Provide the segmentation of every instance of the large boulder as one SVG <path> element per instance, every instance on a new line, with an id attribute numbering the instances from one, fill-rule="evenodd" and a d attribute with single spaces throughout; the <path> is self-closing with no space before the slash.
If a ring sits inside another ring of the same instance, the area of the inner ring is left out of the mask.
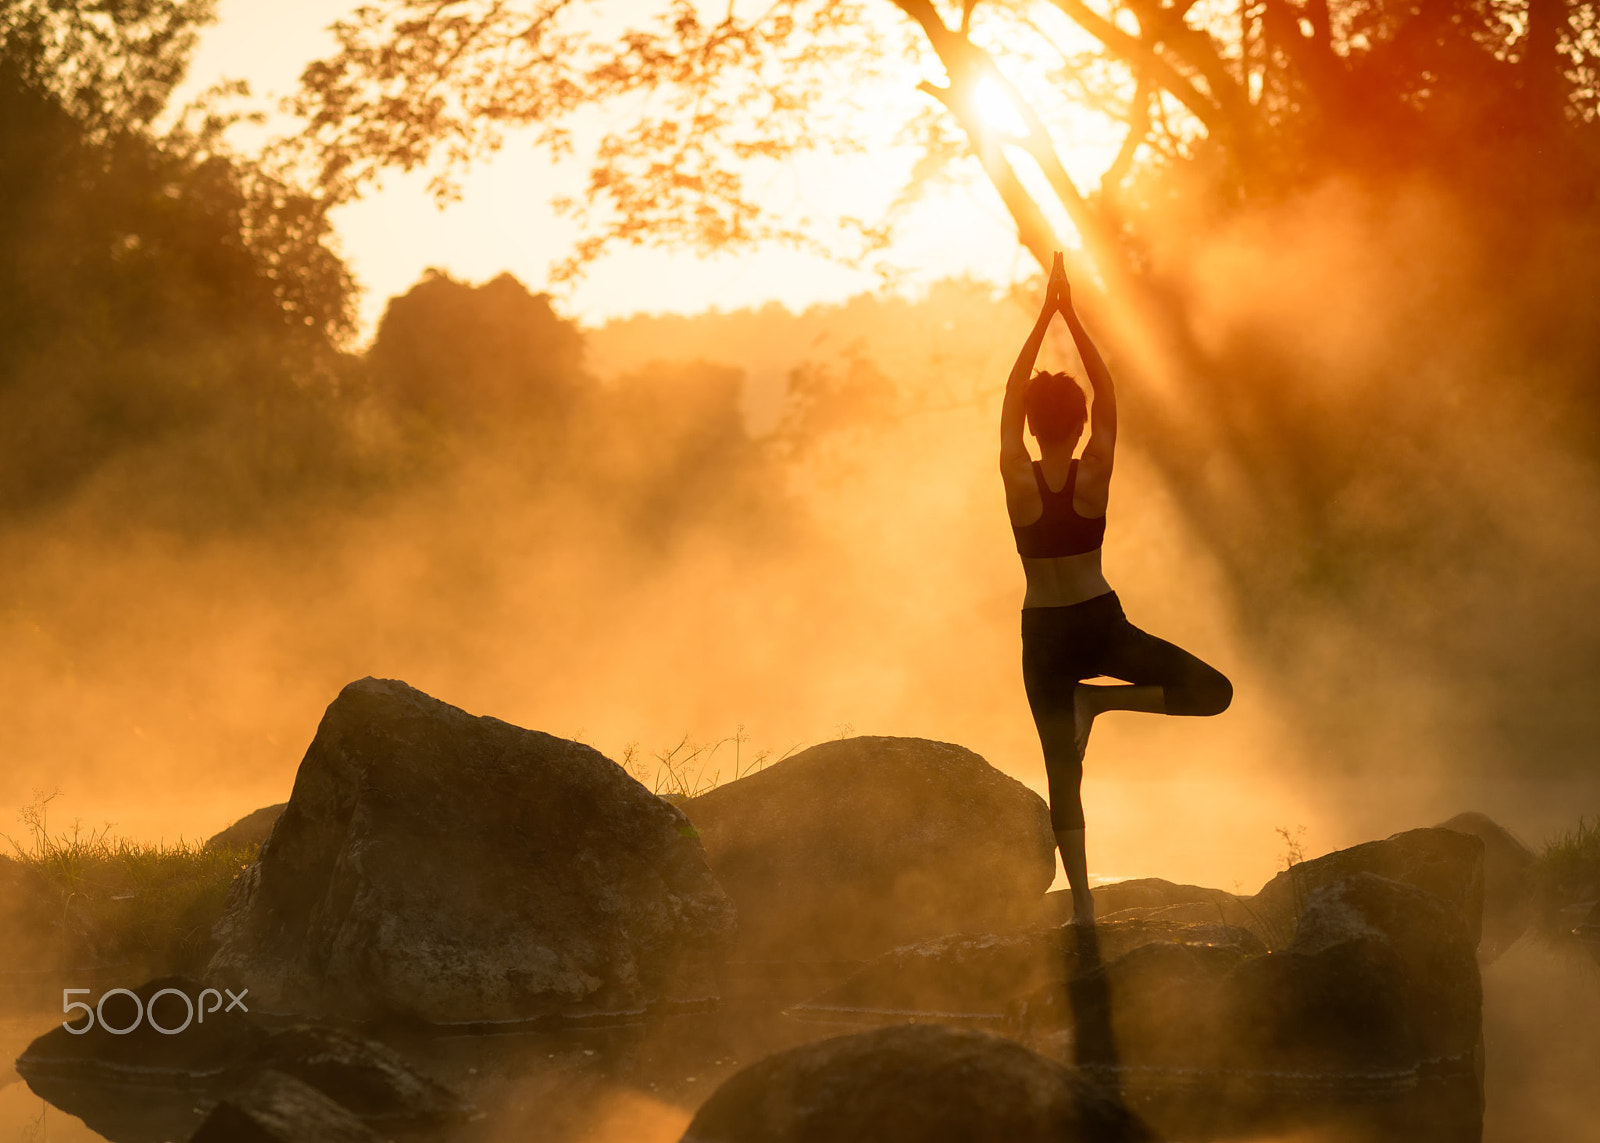
<path id="1" fill-rule="evenodd" d="M 982 1032 L 931 1025 L 901 1025 L 809 1044 L 759 1060 L 724 1082 L 700 1108 L 681 1143 L 1145 1143 L 1157 1137 L 1113 1093 L 1015 1042 Z"/>
<path id="2" fill-rule="evenodd" d="M 712 869 L 740 911 L 738 958 L 747 961 L 863 960 L 901 944 L 955 931 L 1000 929 L 1033 920 L 1054 875 L 1054 843 L 1046 804 L 1038 795 L 961 746 L 913 738 L 858 737 L 819 744 L 754 774 L 692 799 L 683 807 L 698 830 Z"/>
<path id="3" fill-rule="evenodd" d="M 270 836 L 277 821 L 287 807 L 287 803 L 279 803 L 255 810 L 241 818 L 208 839 L 202 848 L 209 849 L 231 848 L 256 851 Z"/>
<path id="4" fill-rule="evenodd" d="M 253 1006 L 276 1012 L 367 1018 L 395 1016 L 442 1024 L 637 1010 L 657 1002 L 701 999 L 715 995 L 714 971 L 736 924 L 731 904 L 714 880 L 689 820 L 591 747 L 459 710 L 396 681 L 367 679 L 348 685 L 329 707 L 299 769 L 289 802 L 258 858 L 236 881 L 214 933 L 218 946 L 206 976 L 219 984 L 249 988 Z"/>
<path id="5" fill-rule="evenodd" d="M 1480 1049 L 1482 993 L 1473 937 L 1455 905 L 1415 886 L 1362 872 L 1311 891 L 1289 949 L 1241 963 L 1226 982 L 1230 1026 L 1225 1037 L 1240 1067 L 1282 1072 L 1371 1073 L 1414 1069 L 1474 1071 Z"/>
<path id="6" fill-rule="evenodd" d="M 1481 931 L 1484 894 L 1483 842 L 1478 837 L 1451 829 L 1423 828 L 1402 832 L 1382 840 L 1363 843 L 1296 864 L 1275 876 L 1252 898 L 1245 901 L 1252 923 L 1271 947 L 1285 948 L 1294 938 L 1298 918 L 1314 891 L 1363 872 L 1411 885 L 1433 895 L 1458 915 L 1475 948 Z"/>
<path id="7" fill-rule="evenodd" d="M 1478 952 L 1480 964 L 1489 964 L 1525 933 L 1532 923 L 1537 910 L 1533 880 L 1536 858 L 1533 852 L 1509 831 L 1482 813 L 1463 812 L 1440 824 L 1439 828 L 1472 835 L 1483 842 L 1483 920 Z"/>

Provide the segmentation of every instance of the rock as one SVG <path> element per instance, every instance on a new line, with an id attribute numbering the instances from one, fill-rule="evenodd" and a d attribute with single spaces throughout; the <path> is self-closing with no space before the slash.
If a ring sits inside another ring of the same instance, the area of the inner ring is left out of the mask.
<path id="1" fill-rule="evenodd" d="M 1271 948 L 1285 948 L 1294 938 L 1296 918 L 1314 891 L 1361 872 L 1413 885 L 1437 897 L 1458 914 L 1476 948 L 1481 928 L 1483 907 L 1483 842 L 1476 837 L 1445 828 L 1423 828 L 1402 832 L 1380 841 L 1367 842 L 1299 863 L 1275 877 L 1245 903 L 1253 923 Z"/>
<path id="2" fill-rule="evenodd" d="M 1473 1070 L 1481 1038 L 1481 986 L 1473 938 L 1456 905 L 1408 884 L 1361 872 L 1311 891 L 1292 944 L 1287 950 L 1245 961 L 1232 970 L 1226 985 L 1229 1016 L 1225 1039 L 1236 1047 L 1237 1066 L 1270 1071 L 1353 1073 L 1410 1070 L 1420 1065 Z"/>
<path id="3" fill-rule="evenodd" d="M 1536 858 L 1532 851 L 1506 829 L 1482 813 L 1466 812 L 1453 817 L 1438 827 L 1477 836 L 1484 844 L 1484 891 L 1482 931 L 1478 947 L 1480 964 L 1489 964 L 1522 936 L 1532 924 L 1537 909 L 1532 874 Z"/>
<path id="4" fill-rule="evenodd" d="M 1209 908 L 1208 920 L 1233 925 L 1244 915 L 1239 896 L 1222 890 L 1185 884 L 1177 884 L 1158 878 L 1138 878 L 1102 885 L 1092 890 L 1098 917 L 1132 908 L 1145 909 L 1195 905 Z M 1062 890 L 1049 894 L 1053 898 L 1060 898 L 1067 911 L 1062 920 L 1070 918 L 1070 892 Z"/>
<path id="5" fill-rule="evenodd" d="M 1074 929 L 1062 928 L 1064 977 L 1082 993 L 1101 995 L 1120 1062 L 1141 1069 L 1239 1076 L 1414 1074 L 1419 1067 L 1465 1073 L 1473 1069 L 1481 1025 L 1481 987 L 1473 945 L 1457 908 L 1414 886 L 1361 872 L 1312 890 L 1289 947 L 1270 954 L 1250 932 L 1219 925 L 1187 930 L 1165 915 L 1185 905 L 1125 910 L 1102 919 L 1092 932 L 1097 946 L 1092 955 L 1073 955 Z M 1060 978 L 1013 1002 L 1013 1023 L 1037 1043 L 1049 1042 L 1054 1029 L 1079 1023 L 1079 1004 L 1069 1004 Z M 907 979 L 927 978 L 927 967 L 908 966 Z"/>
<path id="6" fill-rule="evenodd" d="M 301 1079 L 268 1069 L 255 1075 L 245 1085 L 221 1099 L 190 1138 L 190 1143 L 379 1143 L 380 1137 L 349 1111 Z"/>
<path id="7" fill-rule="evenodd" d="M 253 1004 L 272 1012 L 364 1018 L 390 1016 L 443 1024 L 638 1010 L 652 1004 L 715 996 L 714 972 L 735 926 L 733 908 L 711 875 L 689 820 L 590 747 L 459 710 L 398 682 L 368 678 L 347 686 L 328 709 L 299 769 L 290 800 L 258 858 L 235 882 L 214 933 L 219 946 L 207 969 L 207 978 L 252 992 Z"/>
<path id="8" fill-rule="evenodd" d="M 1230 971 L 1250 959 L 1240 944 L 1148 943 L 1094 967 L 1071 980 L 1069 990 L 1077 1040 L 1088 1041 L 1085 1017 L 1094 1018 L 1093 1007 L 1103 1004 L 1110 1033 L 1101 1033 L 1107 1043 L 1098 1050 L 1124 1066 L 1140 1069 L 1167 1069 L 1186 1074 L 1198 1070 L 1216 1071 L 1227 1063 L 1218 1035 L 1225 1004 L 1224 984 Z"/>
<path id="9" fill-rule="evenodd" d="M 301 1025 L 275 1032 L 250 1062 L 250 1067 L 286 1074 L 310 1085 L 362 1119 L 414 1128 L 437 1127 L 467 1120 L 473 1109 L 452 1090 L 413 1069 L 402 1056 L 382 1043 L 323 1026 Z"/>
<path id="10" fill-rule="evenodd" d="M 131 990 L 137 1001 L 108 989 L 78 998 L 97 1010 L 94 1026 L 78 1035 L 59 1024 L 33 1041 L 16 1061 L 17 1070 L 39 1095 L 55 1101 L 57 1085 L 99 1080 L 120 1083 L 155 1080 L 176 1083 L 213 1079 L 244 1065 L 264 1044 L 268 1035 L 237 1007 L 228 1012 L 228 999 L 219 993 L 202 999 L 205 984 L 182 976 L 159 977 Z M 162 1033 L 156 1026 L 184 1029 L 179 1033 Z M 84 1017 L 79 1009 L 72 1023 L 81 1027 Z M 118 1034 L 106 1027 L 131 1029 Z"/>
<path id="11" fill-rule="evenodd" d="M 802 1018 L 869 1021 L 908 1016 L 1014 1019 L 1027 1023 L 1039 1018 L 1041 1002 L 1054 1013 L 1046 1023 L 1071 1020 L 1053 1007 L 1064 980 L 1100 966 L 1100 958 L 1117 958 L 1151 946 L 1226 950 L 1228 965 L 1266 950 L 1250 931 L 1214 923 L 1183 923 L 1139 914 L 1163 910 L 1126 910 L 1101 921 L 1093 931 L 1096 945 L 1091 965 L 1080 954 L 1079 931 L 1071 924 L 1006 934 L 957 934 L 898 948 L 878 957 L 837 985 L 823 991 L 790 1011 Z"/>
<path id="12" fill-rule="evenodd" d="M 985 1033 L 931 1025 L 901 1025 L 809 1044 L 759 1060 L 724 1082 L 698 1111 L 680 1143 L 1053 1143 L 1143 1143 L 1157 1138 L 1113 1093 L 1013 1041 Z"/>
<path id="13" fill-rule="evenodd" d="M 1054 933 L 1040 931 L 1015 934 L 957 934 L 898 948 L 877 957 L 842 981 L 789 1010 L 801 1019 L 874 1022 L 920 1016 L 935 1018 L 987 1018 L 999 1022 L 1014 999 L 1034 992 L 1062 978 L 1065 955 Z"/>
<path id="14" fill-rule="evenodd" d="M 59 1026 L 34 1041 L 17 1061 L 18 1070 L 37 1094 L 87 1121 L 105 1122 L 104 1091 L 125 1091 L 130 1084 L 153 1089 L 211 1091 L 245 1088 L 263 1071 L 286 1076 L 309 1085 L 353 1115 L 378 1124 L 413 1130 L 442 1127 L 469 1119 L 474 1110 L 454 1092 L 414 1069 L 398 1053 L 381 1043 L 329 1027 L 301 1024 L 270 1033 L 221 994 L 206 999 L 204 1016 L 176 996 L 162 994 L 175 991 L 199 1005 L 203 985 L 181 977 L 163 977 L 131 990 L 140 1002 L 116 993 L 99 1006 L 95 1028 L 76 1035 Z M 105 1030 L 101 1018 L 113 1028 L 128 1028 L 124 1034 Z M 225 1112 L 224 1123 L 241 1110 Z"/>
<path id="15" fill-rule="evenodd" d="M 1096 917 L 1101 919 L 1134 908 L 1147 915 L 1150 910 L 1161 909 L 1165 917 L 1182 923 L 1221 924 L 1239 927 L 1252 927 L 1254 923 L 1245 900 L 1229 892 L 1205 887 L 1174 883 L 1158 878 L 1138 878 L 1097 886 L 1091 890 L 1095 905 Z M 1070 920 L 1073 910 L 1070 891 L 1064 889 L 1050 891 L 1045 897 L 1044 918 L 1047 924 L 1062 924 Z"/>
<path id="16" fill-rule="evenodd" d="M 863 960 L 905 943 L 953 932 L 1003 929 L 1034 920 L 1054 874 L 1054 843 L 1044 800 L 961 746 L 912 738 L 860 737 L 819 744 L 765 769 L 693 799 L 683 807 L 700 833 L 711 867 L 740 912 L 737 958 L 748 961 Z"/>
<path id="17" fill-rule="evenodd" d="M 270 837 L 273 827 L 287 806 L 286 802 L 258 809 L 233 823 L 207 840 L 202 848 L 215 849 L 229 847 L 237 849 L 256 850 Z"/>

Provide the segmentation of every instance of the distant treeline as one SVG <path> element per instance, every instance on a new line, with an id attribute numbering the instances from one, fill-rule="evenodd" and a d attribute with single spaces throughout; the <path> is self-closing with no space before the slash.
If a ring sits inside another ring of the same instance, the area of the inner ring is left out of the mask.
<path id="1" fill-rule="evenodd" d="M 286 512 L 385 495 L 490 447 L 514 452 L 530 477 L 577 465 L 604 483 L 648 478 L 661 495 L 639 509 L 652 526 L 662 526 L 665 489 L 681 504 L 697 482 L 725 497 L 757 458 L 740 413 L 740 376 L 727 368 L 682 365 L 646 384 L 636 377 L 603 387 L 585 368 L 583 337 L 574 325 L 508 275 L 475 289 L 436 272 L 390 304 L 369 352 L 351 349 L 355 289 L 318 202 L 221 145 L 218 122 L 157 134 L 151 126 L 174 77 L 146 80 L 131 94 L 107 77 L 103 92 L 60 91 L 49 27 L 11 24 L 0 55 L 0 516 L 14 521 L 84 504 L 107 521 L 197 531 L 244 528 Z"/>

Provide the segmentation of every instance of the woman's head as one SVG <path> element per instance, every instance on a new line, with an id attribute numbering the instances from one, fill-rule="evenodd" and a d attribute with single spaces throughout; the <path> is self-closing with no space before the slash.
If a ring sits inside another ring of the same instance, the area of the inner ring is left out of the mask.
<path id="1" fill-rule="evenodd" d="M 1087 403 L 1083 391 L 1073 377 L 1065 373 L 1040 371 L 1034 377 L 1024 395 L 1024 409 L 1028 427 L 1041 442 L 1062 443 L 1074 441 L 1081 434 L 1087 419 Z"/>

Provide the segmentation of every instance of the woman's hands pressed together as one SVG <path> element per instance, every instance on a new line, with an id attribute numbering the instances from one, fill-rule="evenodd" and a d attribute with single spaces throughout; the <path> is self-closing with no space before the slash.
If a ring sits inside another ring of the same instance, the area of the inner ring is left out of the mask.
<path id="1" fill-rule="evenodd" d="M 1059 311 L 1064 315 L 1072 313 L 1071 287 L 1065 272 L 1062 252 L 1056 251 L 1046 291 L 1045 311 L 1051 313 Z"/>

